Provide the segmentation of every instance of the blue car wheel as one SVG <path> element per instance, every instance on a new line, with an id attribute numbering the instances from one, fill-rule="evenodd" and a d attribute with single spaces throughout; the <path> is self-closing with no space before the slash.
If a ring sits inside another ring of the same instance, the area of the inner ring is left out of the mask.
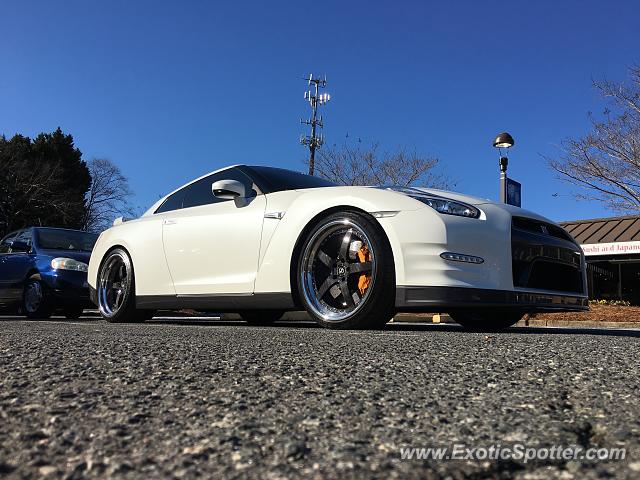
<path id="1" fill-rule="evenodd" d="M 53 309 L 47 294 L 46 288 L 42 282 L 36 279 L 31 279 L 27 281 L 24 289 L 22 309 L 24 314 L 29 318 L 36 319 L 45 319 L 51 316 Z"/>

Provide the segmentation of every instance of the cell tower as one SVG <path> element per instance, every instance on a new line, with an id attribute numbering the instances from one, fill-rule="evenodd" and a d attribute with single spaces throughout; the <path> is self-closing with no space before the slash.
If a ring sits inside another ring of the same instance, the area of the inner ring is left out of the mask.
<path id="1" fill-rule="evenodd" d="M 309 163 L 309 175 L 314 175 L 315 154 L 315 150 L 319 148 L 324 142 L 324 138 L 322 134 L 317 134 L 317 128 L 323 129 L 323 119 L 321 115 L 318 119 L 317 112 L 318 106 L 326 104 L 331 99 L 328 93 L 319 93 L 320 88 L 325 88 L 327 83 L 326 76 L 322 78 L 314 78 L 311 73 L 307 79 L 308 85 L 312 88 L 304 93 L 304 97 L 310 104 L 312 108 L 312 114 L 311 118 L 307 120 L 301 119 L 300 122 L 311 126 L 311 135 L 307 136 L 303 135 L 300 139 L 300 143 L 308 147 L 310 152 Z"/>

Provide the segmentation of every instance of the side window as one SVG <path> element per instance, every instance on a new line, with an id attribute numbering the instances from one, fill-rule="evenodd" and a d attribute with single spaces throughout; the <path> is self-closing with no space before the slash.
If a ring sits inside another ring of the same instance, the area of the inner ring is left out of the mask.
<path id="1" fill-rule="evenodd" d="M 168 197 L 160 206 L 154 213 L 161 213 L 180 209 L 182 207 L 185 189 L 183 188 Z"/>
<path id="2" fill-rule="evenodd" d="M 24 230 L 17 235 L 15 239 L 23 242 L 29 245 L 30 246 L 32 246 L 32 231 L 30 230 Z"/>
<path id="3" fill-rule="evenodd" d="M 236 180 L 244 184 L 246 189 L 254 195 L 256 194 L 257 188 L 253 183 L 251 179 L 242 172 L 236 168 L 232 168 L 209 176 L 197 181 L 184 189 L 185 193 L 183 208 L 187 208 L 204 205 L 222 202 L 227 200 L 220 199 L 214 196 L 211 188 L 213 183 L 220 180 Z"/>
<path id="4" fill-rule="evenodd" d="M 16 235 L 17 232 L 12 232 L 3 238 L 0 242 L 0 254 L 5 253 L 9 253 L 10 249 L 8 243 L 12 240 L 13 240 Z"/>

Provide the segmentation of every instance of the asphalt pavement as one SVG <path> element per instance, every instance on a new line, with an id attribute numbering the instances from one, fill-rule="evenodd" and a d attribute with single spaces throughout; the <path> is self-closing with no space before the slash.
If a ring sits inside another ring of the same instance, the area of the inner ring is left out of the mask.
<path id="1" fill-rule="evenodd" d="M 0 321 L 0 477 L 117 478 L 480 478 L 563 479 L 640 477 L 639 331 L 570 330 L 517 327 L 503 333 L 467 333 L 452 325 L 391 325 L 380 331 L 331 331 L 306 323 L 283 323 L 268 327 L 251 327 L 239 322 L 204 319 L 156 319 L 145 324 L 113 325 L 97 319 L 32 321 L 2 317 Z M 539 459 L 531 460 L 402 460 L 401 448 L 451 447 L 456 444 L 475 449 L 496 445 L 611 447 L 626 448 L 626 459 L 614 461 Z"/>

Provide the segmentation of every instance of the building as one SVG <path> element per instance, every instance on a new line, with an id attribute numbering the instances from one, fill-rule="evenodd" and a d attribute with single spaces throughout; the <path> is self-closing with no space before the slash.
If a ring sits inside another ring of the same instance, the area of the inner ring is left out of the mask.
<path id="1" fill-rule="evenodd" d="M 560 223 L 577 241 L 581 246 L 586 256 L 589 297 L 593 299 L 624 300 L 640 306 L 640 215 L 564 222 Z"/>

